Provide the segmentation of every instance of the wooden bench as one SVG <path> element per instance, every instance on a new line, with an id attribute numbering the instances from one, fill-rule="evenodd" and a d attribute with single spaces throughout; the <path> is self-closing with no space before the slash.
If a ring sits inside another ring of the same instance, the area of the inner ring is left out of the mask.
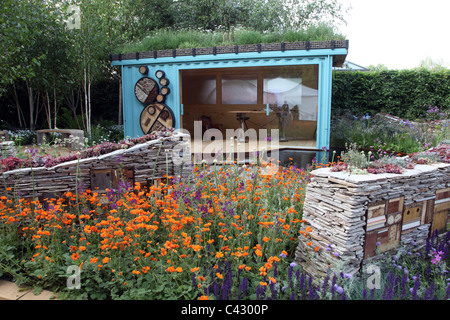
<path id="1" fill-rule="evenodd" d="M 74 150 L 79 150 L 84 148 L 84 131 L 75 129 L 45 129 L 41 130 L 37 130 L 37 142 L 39 146 L 44 142 L 44 138 L 46 143 L 51 141 L 50 135 L 56 133 L 61 134 L 61 138 L 66 147 L 70 148 Z M 78 139 L 71 139 L 69 138 L 75 138 L 78 137 Z M 64 139 L 69 139 L 71 140 L 64 141 Z"/>
<path id="2" fill-rule="evenodd" d="M 0 141 L 9 141 L 10 139 L 9 140 L 9 135 L 8 131 L 2 130 L 0 132 Z"/>

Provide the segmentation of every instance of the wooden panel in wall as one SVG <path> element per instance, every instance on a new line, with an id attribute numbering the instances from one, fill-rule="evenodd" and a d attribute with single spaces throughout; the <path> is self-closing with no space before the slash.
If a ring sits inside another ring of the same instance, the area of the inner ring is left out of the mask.
<path id="1" fill-rule="evenodd" d="M 403 213 L 403 221 L 402 226 L 403 224 L 403 230 L 405 230 L 416 227 L 421 225 L 422 210 L 423 206 L 423 202 L 416 202 L 418 203 L 414 203 L 407 205 L 405 205 Z"/>
<path id="2" fill-rule="evenodd" d="M 425 205 L 424 206 L 422 214 L 422 224 L 431 224 L 433 219 L 434 209 L 435 199 L 431 199 L 427 200 Z"/>
<path id="3" fill-rule="evenodd" d="M 366 258 L 374 256 L 378 253 L 382 253 L 398 247 L 400 243 L 401 231 L 401 224 L 394 224 L 388 227 L 384 227 L 367 232 L 366 234 L 364 250 L 364 258 Z"/>
<path id="4" fill-rule="evenodd" d="M 439 212 L 435 212 L 433 218 L 432 228 L 431 231 L 434 232 L 437 230 L 438 230 L 439 234 L 443 233 L 446 231 L 447 227 L 447 223 L 448 215 L 450 211 L 441 211 Z"/>
<path id="5" fill-rule="evenodd" d="M 92 169 L 90 175 L 91 189 L 99 192 L 103 192 L 107 189 L 117 189 L 121 180 L 127 182 L 132 186 L 134 186 L 134 168 L 125 168 L 123 169 Z"/>
<path id="6" fill-rule="evenodd" d="M 434 205 L 434 210 L 432 226 L 432 232 L 437 230 L 442 233 L 449 229 L 447 224 L 449 219 L 448 217 L 450 214 L 450 188 L 445 188 L 436 191 L 436 199 Z"/>

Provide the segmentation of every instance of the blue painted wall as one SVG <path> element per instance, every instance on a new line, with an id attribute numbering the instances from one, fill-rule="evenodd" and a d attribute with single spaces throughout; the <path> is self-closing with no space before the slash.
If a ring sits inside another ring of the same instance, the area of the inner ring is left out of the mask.
<path id="1" fill-rule="evenodd" d="M 139 71 L 140 66 L 148 66 L 149 70 L 148 76 L 155 79 L 155 70 L 163 70 L 169 82 L 170 94 L 166 96 L 165 104 L 171 108 L 175 116 L 175 128 L 180 129 L 180 117 L 182 110 L 180 103 L 179 83 L 180 71 L 190 69 L 222 68 L 266 66 L 307 65 L 315 64 L 319 65 L 319 85 L 317 129 L 317 149 L 329 148 L 330 136 L 330 127 L 332 80 L 332 73 L 333 55 L 347 55 L 347 49 L 337 49 L 295 50 L 290 51 L 250 52 L 246 53 L 168 57 L 133 60 L 113 61 L 111 65 L 119 65 L 122 67 L 124 136 L 137 137 L 143 135 L 140 125 L 140 116 L 143 106 L 135 97 L 134 88 L 137 81 L 144 76 Z"/>

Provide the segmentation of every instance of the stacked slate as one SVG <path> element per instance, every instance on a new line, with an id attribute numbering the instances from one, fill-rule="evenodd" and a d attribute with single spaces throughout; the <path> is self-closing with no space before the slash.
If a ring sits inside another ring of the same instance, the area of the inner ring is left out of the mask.
<path id="1" fill-rule="evenodd" d="M 351 174 L 347 172 L 332 172 L 329 167 L 315 170 L 311 173 L 311 181 L 307 187 L 303 212 L 304 223 L 302 228 L 305 232 L 309 226 L 313 230 L 306 234 L 302 232 L 296 252 L 296 262 L 304 267 L 309 274 L 321 277 L 325 276 L 329 268 L 337 268 L 345 273 L 356 274 L 367 260 L 372 260 L 381 253 L 392 253 L 402 246 L 413 243 L 416 249 L 422 247 L 433 228 L 441 230 L 447 228 L 448 215 L 450 214 L 450 164 L 436 164 L 434 165 L 416 165 L 414 169 L 406 170 L 401 174 Z"/>
<path id="2" fill-rule="evenodd" d="M 0 147 L 1 157 L 4 158 L 15 156 L 16 156 L 17 151 L 13 141 L 3 141 L 1 142 L 0 143 Z"/>
<path id="3" fill-rule="evenodd" d="M 21 198 L 36 198 L 63 193 L 68 191 L 83 190 L 89 189 L 93 191 L 104 192 L 108 188 L 117 187 L 119 178 L 123 178 L 128 182 L 133 184 L 137 182 L 145 185 L 161 179 L 165 179 L 166 175 L 171 176 L 182 176 L 182 164 L 190 161 L 189 140 L 189 135 L 174 132 L 171 136 L 149 141 L 124 149 L 117 150 L 100 156 L 60 163 L 52 167 L 24 168 L 3 172 L 3 182 L 0 186 L 0 192 L 4 194 L 17 195 Z"/>

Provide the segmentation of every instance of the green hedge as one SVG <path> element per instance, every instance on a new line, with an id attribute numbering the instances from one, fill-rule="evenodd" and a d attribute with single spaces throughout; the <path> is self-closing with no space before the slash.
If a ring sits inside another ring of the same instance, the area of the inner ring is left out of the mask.
<path id="1" fill-rule="evenodd" d="M 337 116 L 345 111 L 358 115 L 362 115 L 366 113 L 373 114 L 384 112 L 403 118 L 412 119 L 423 117 L 430 106 L 436 106 L 443 110 L 448 110 L 450 106 L 450 70 L 439 71 L 417 70 L 388 70 L 390 71 L 367 72 L 351 72 L 333 71 L 333 80 L 332 113 Z"/>

